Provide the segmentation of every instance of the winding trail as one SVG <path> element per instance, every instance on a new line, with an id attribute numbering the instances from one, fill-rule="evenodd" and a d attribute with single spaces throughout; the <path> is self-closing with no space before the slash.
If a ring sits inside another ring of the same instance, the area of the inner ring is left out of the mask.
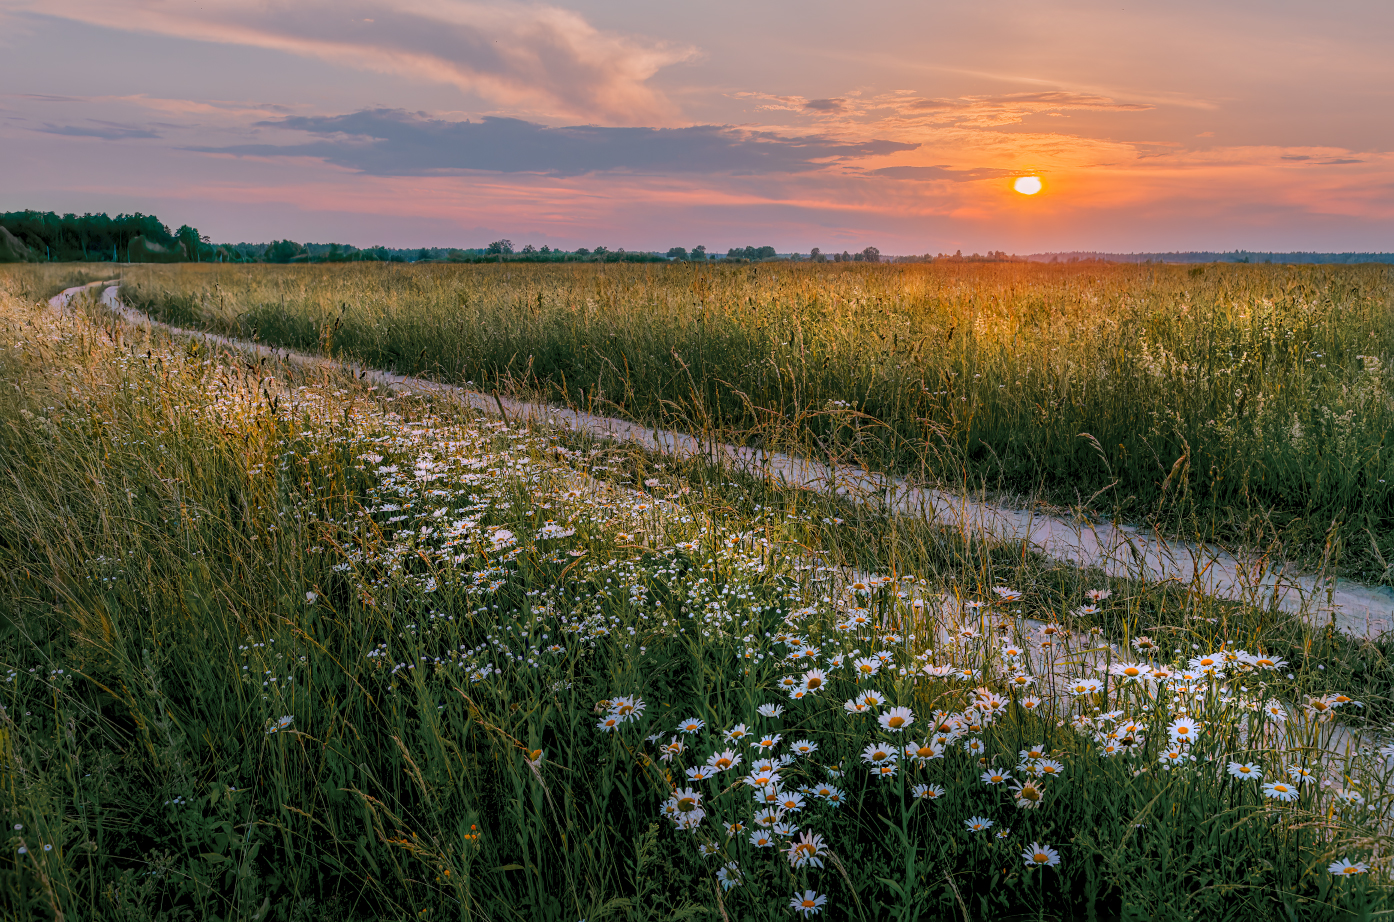
<path id="1" fill-rule="evenodd" d="M 117 282 L 99 282 L 63 291 L 49 302 L 62 310 L 75 295 L 101 288 L 100 303 L 130 324 L 307 367 L 327 367 L 351 371 L 355 376 L 401 393 L 438 395 L 517 423 L 532 422 L 574 430 L 676 456 L 718 459 L 750 474 L 807 489 L 833 493 L 864 502 L 875 502 L 900 515 L 918 515 L 956 530 L 1026 544 L 1056 560 L 1100 569 L 1109 575 L 1151 582 L 1173 581 L 1210 596 L 1278 609 L 1324 624 L 1332 621 L 1341 631 L 1369 639 L 1394 629 L 1394 588 L 1369 586 L 1316 574 L 1292 572 L 1285 564 L 1262 557 L 1239 557 L 1218 546 L 1176 541 L 1137 527 L 1016 510 L 847 465 L 832 465 L 799 457 L 704 440 L 693 436 L 561 407 L 500 397 L 446 384 L 161 323 L 119 301 Z"/>

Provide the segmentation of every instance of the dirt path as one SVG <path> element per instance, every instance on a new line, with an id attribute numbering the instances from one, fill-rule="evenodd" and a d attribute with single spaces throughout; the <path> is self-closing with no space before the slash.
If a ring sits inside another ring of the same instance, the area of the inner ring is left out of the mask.
<path id="1" fill-rule="evenodd" d="M 404 393 L 444 395 L 483 412 L 503 415 L 513 423 L 536 422 L 570 429 L 668 454 L 717 458 L 748 473 L 802 487 L 880 503 L 899 514 L 916 514 L 963 532 L 984 533 L 1006 542 L 1025 542 L 1050 557 L 1082 567 L 1097 567 L 1109 575 L 1151 582 L 1175 581 L 1210 596 L 1279 608 L 1323 624 L 1333 620 L 1339 629 L 1360 637 L 1374 637 L 1394 628 L 1394 589 L 1292 572 L 1265 557 L 1240 558 L 1217 546 L 1174 541 L 1133 526 L 1065 518 L 1012 509 L 855 468 L 704 440 L 689 435 L 550 405 L 530 403 L 476 392 L 459 387 L 160 323 L 120 302 L 114 281 L 65 290 L 49 302 L 61 309 L 77 294 L 101 288 L 100 302 L 129 323 L 309 367 L 330 366 L 349 370 L 363 379 Z"/>

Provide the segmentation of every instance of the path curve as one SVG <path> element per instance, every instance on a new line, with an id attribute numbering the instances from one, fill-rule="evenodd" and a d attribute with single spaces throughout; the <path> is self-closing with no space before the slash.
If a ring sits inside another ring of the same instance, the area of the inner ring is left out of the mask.
<path id="1" fill-rule="evenodd" d="M 1006 542 L 1025 542 L 1051 558 L 1083 567 L 1097 567 L 1109 575 L 1151 582 L 1174 581 L 1208 595 L 1299 614 L 1321 625 L 1332 621 L 1342 631 L 1370 639 L 1394 628 L 1394 588 L 1367 586 L 1346 580 L 1293 572 L 1262 557 L 1238 558 L 1220 547 L 1173 540 L 1134 526 L 1059 517 L 983 503 L 952 492 L 918 486 L 902 478 L 761 450 L 705 441 L 690 435 L 560 407 L 515 400 L 327 358 L 160 323 L 120 302 L 116 282 L 100 282 L 65 290 L 49 302 L 62 310 L 76 294 L 101 287 L 100 303 L 131 324 L 309 367 L 332 367 L 349 370 L 362 379 L 402 392 L 447 396 L 489 415 L 503 413 L 510 422 L 534 422 L 586 432 L 596 437 L 636 444 L 646 449 L 679 456 L 717 458 L 748 473 L 803 488 L 831 492 L 862 501 L 876 500 L 898 514 L 915 514 L 965 532 L 984 533 Z"/>

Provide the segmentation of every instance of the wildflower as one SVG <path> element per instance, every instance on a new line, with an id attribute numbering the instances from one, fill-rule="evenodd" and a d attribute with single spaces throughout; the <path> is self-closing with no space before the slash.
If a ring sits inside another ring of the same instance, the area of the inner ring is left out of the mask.
<path id="1" fill-rule="evenodd" d="M 792 676 L 784 676 L 781 680 L 780 684 L 783 689 L 787 691 L 793 689 L 799 685 L 799 680 Z"/>
<path id="2" fill-rule="evenodd" d="M 778 822 L 771 828 L 774 835 L 787 838 L 792 836 L 799 831 L 799 827 L 791 823 L 785 822 Z"/>
<path id="3" fill-rule="evenodd" d="M 918 743 L 913 741 L 904 747 L 905 758 L 915 759 L 918 764 L 923 765 L 934 759 L 943 757 L 943 747 L 927 741 Z"/>
<path id="4" fill-rule="evenodd" d="M 1261 655 L 1257 655 L 1252 660 L 1252 665 L 1256 668 L 1260 669 L 1273 670 L 1279 669 L 1287 665 L 1286 661 L 1279 659 L 1274 659 Z"/>
<path id="5" fill-rule="evenodd" d="M 1029 711 L 1033 711 L 1040 707 L 1042 703 L 1042 699 L 1032 696 L 1028 696 L 1021 699 L 1019 703 L 1022 708 Z"/>
<path id="6" fill-rule="evenodd" d="M 283 716 L 273 723 L 269 723 L 266 734 L 270 735 L 285 729 L 289 727 L 293 721 L 293 716 Z"/>
<path id="7" fill-rule="evenodd" d="M 1168 727 L 1168 733 L 1173 742 L 1182 743 L 1189 743 L 1197 737 L 1199 727 L 1199 723 L 1190 717 L 1179 717 L 1171 722 Z"/>
<path id="8" fill-rule="evenodd" d="M 726 740 L 732 742 L 737 742 L 746 736 L 750 733 L 746 725 L 742 723 L 737 725 L 732 729 L 724 734 Z"/>
<path id="9" fill-rule="evenodd" d="M 1224 668 L 1224 662 L 1221 656 L 1213 653 L 1194 657 L 1189 661 L 1188 665 L 1190 669 L 1203 673 L 1208 670 Z"/>
<path id="10" fill-rule="evenodd" d="M 1055 867 L 1059 865 L 1060 859 L 1058 852 L 1047 845 L 1033 842 L 1022 854 L 1027 867 Z"/>
<path id="11" fill-rule="evenodd" d="M 747 785 L 757 789 L 766 787 L 773 784 L 777 784 L 779 780 L 779 775 L 777 771 L 771 770 L 763 770 L 754 769 L 742 779 Z"/>
<path id="12" fill-rule="evenodd" d="M 1141 663 L 1125 662 L 1113 665 L 1109 670 L 1111 674 L 1129 681 L 1139 681 L 1150 674 L 1150 668 L 1147 664 Z"/>
<path id="13" fill-rule="evenodd" d="M 717 871 L 717 879 L 723 890 L 728 891 L 738 886 L 742 885 L 743 881 L 737 863 L 733 861 L 724 866 Z"/>
<path id="14" fill-rule="evenodd" d="M 1264 783 L 1261 787 L 1263 794 L 1270 798 L 1285 802 L 1293 801 L 1298 795 L 1296 788 L 1290 784 L 1278 781 Z"/>
<path id="15" fill-rule="evenodd" d="M 1038 744 L 1019 751 L 1019 757 L 1023 762 L 1040 760 L 1046 757 L 1048 753 L 1043 744 Z"/>
<path id="16" fill-rule="evenodd" d="M 783 811 L 776 806 L 756 813 L 752 819 L 758 826 L 766 828 L 772 827 L 782 819 Z"/>
<path id="17" fill-rule="evenodd" d="M 528 764 L 534 769 L 539 768 L 544 760 L 545 756 L 544 750 L 540 749 L 534 750 L 525 750 L 525 758 Z"/>
<path id="18" fill-rule="evenodd" d="M 1024 595 L 1019 591 L 1004 587 L 994 587 L 992 592 L 996 593 L 1003 602 L 1012 602 L 1019 601 Z"/>
<path id="19" fill-rule="evenodd" d="M 610 713 L 624 721 L 635 721 L 641 716 L 646 706 L 644 701 L 636 696 L 622 696 L 611 700 L 610 706 Z"/>
<path id="20" fill-rule="evenodd" d="M 1035 678 L 1025 673 L 1018 672 L 1010 675 L 1007 680 L 1008 686 L 1013 689 L 1025 689 L 1030 687 L 1035 684 Z"/>
<path id="21" fill-rule="evenodd" d="M 844 702 L 844 709 L 849 713 L 866 713 L 870 708 L 859 699 L 854 698 Z"/>
<path id="22" fill-rule="evenodd" d="M 792 744 L 791 749 L 799 755 L 805 756 L 810 755 L 818 749 L 817 744 L 808 740 L 799 740 Z"/>
<path id="23" fill-rule="evenodd" d="M 660 759 L 666 762 L 671 761 L 674 757 L 682 754 L 686 748 L 684 743 L 674 736 L 669 744 L 660 745 Z"/>
<path id="24" fill-rule="evenodd" d="M 762 752 L 768 752 L 777 746 L 782 736 L 781 734 L 770 734 L 758 738 L 751 743 L 752 748 L 757 748 Z"/>
<path id="25" fill-rule="evenodd" d="M 1099 692 L 1102 688 L 1102 684 L 1099 680 L 1091 678 L 1085 678 L 1077 681 L 1070 685 L 1069 689 L 1071 693 L 1077 696 L 1085 696 Z"/>
<path id="26" fill-rule="evenodd" d="M 981 780 L 988 785 L 998 785 L 1011 780 L 1010 774 L 1000 771 L 991 770 L 984 772 L 981 776 Z"/>
<path id="27" fill-rule="evenodd" d="M 1194 759 L 1185 749 L 1175 748 L 1162 753 L 1159 757 L 1159 761 L 1167 769 L 1181 765 Z"/>
<path id="28" fill-rule="evenodd" d="M 1289 778 L 1296 784 L 1302 784 L 1312 780 L 1314 776 L 1311 770 L 1300 766 L 1294 766 L 1288 770 Z"/>
<path id="29" fill-rule="evenodd" d="M 973 816 L 964 821 L 968 830 L 974 832 L 985 831 L 991 828 L 994 824 L 993 820 L 979 816 Z"/>
<path id="30" fill-rule="evenodd" d="M 726 833 L 729 839 L 745 831 L 744 823 L 739 822 L 726 823 Z"/>
<path id="31" fill-rule="evenodd" d="M 843 774 L 843 770 L 840 763 L 836 763 L 826 767 L 826 772 L 830 778 L 840 778 Z"/>
<path id="32" fill-rule="evenodd" d="M 903 732 L 914 720 L 913 710 L 905 707 L 895 707 L 880 716 L 877 720 L 883 728 L 892 732 Z"/>
<path id="33" fill-rule="evenodd" d="M 790 908 L 806 918 L 819 913 L 827 900 L 827 896 L 817 894 L 812 890 L 805 890 L 801 894 L 796 891 L 790 902 Z"/>
<path id="34" fill-rule="evenodd" d="M 845 793 L 839 789 L 834 788 L 823 796 L 825 800 L 835 808 L 840 807 L 845 800 Z"/>
<path id="35" fill-rule="evenodd" d="M 1308 717 L 1323 722 L 1334 719 L 1335 713 L 1330 699 L 1324 696 L 1315 697 L 1309 697 L 1304 707 L 1304 711 Z"/>
<path id="36" fill-rule="evenodd" d="M 1328 868 L 1329 872 L 1335 875 L 1346 876 L 1351 876 L 1368 872 L 1369 868 L 1367 863 L 1363 862 L 1352 862 L 1348 859 L 1343 859 L 1333 862 Z"/>
<path id="37" fill-rule="evenodd" d="M 854 671 L 859 679 L 865 678 L 869 678 L 877 674 L 882 664 L 879 658 L 873 657 L 862 657 L 854 661 L 853 666 Z"/>
<path id="38" fill-rule="evenodd" d="M 1111 594 L 1111 590 L 1101 589 L 1088 590 L 1084 593 L 1085 597 L 1096 603 L 1107 599 Z"/>
<path id="39" fill-rule="evenodd" d="M 822 688 L 826 681 L 826 674 L 820 669 L 814 669 L 809 670 L 803 674 L 802 680 L 805 690 L 811 692 L 816 691 Z"/>
<path id="40" fill-rule="evenodd" d="M 913 786 L 911 790 L 912 796 L 917 799 L 934 800 L 943 796 L 946 792 L 942 786 L 935 784 L 927 784 L 921 783 Z"/>
<path id="41" fill-rule="evenodd" d="M 1262 772 L 1260 767 L 1251 763 L 1246 763 L 1228 762 L 1227 772 L 1233 777 L 1240 780 L 1257 779 L 1261 777 Z"/>
<path id="42" fill-rule="evenodd" d="M 757 713 L 761 716 L 768 718 L 776 718 L 782 715 L 784 710 L 783 705 L 773 704 L 763 704 L 757 709 Z"/>
<path id="43" fill-rule="evenodd" d="M 737 753 L 731 750 L 726 750 L 718 753 L 713 753 L 708 760 L 707 765 L 716 771 L 722 771 L 736 767 L 742 761 L 742 757 Z"/>
<path id="44" fill-rule="evenodd" d="M 678 731 L 688 734 L 692 734 L 702 730 L 705 726 L 704 722 L 697 718 L 691 718 L 681 722 L 678 726 Z"/>
<path id="45" fill-rule="evenodd" d="M 764 848 L 773 847 L 775 840 L 773 834 L 756 830 L 751 833 L 750 840 L 751 844 L 758 848 Z"/>
<path id="46" fill-rule="evenodd" d="M 699 853 L 704 857 L 709 857 L 716 854 L 720 851 L 719 847 L 714 843 L 707 842 L 700 845 L 698 849 Z"/>
<path id="47" fill-rule="evenodd" d="M 793 868 L 800 869 L 810 866 L 823 868 L 822 858 L 827 854 L 827 849 L 821 835 L 805 832 L 797 842 L 791 843 L 787 852 L 787 856 Z"/>
<path id="48" fill-rule="evenodd" d="M 1051 759 L 1041 759 L 1035 765 L 1035 770 L 1037 774 L 1043 777 L 1058 777 L 1062 775 L 1064 770 L 1064 766 L 1061 762 Z"/>
<path id="49" fill-rule="evenodd" d="M 927 676 L 934 677 L 948 677 L 956 674 L 955 667 L 948 665 L 937 665 L 927 664 L 921 669 Z"/>
<path id="50" fill-rule="evenodd" d="M 1010 787 L 1017 807 L 1025 809 L 1033 809 L 1038 807 L 1043 803 L 1044 787 L 1040 782 L 1027 780 L 1015 783 Z"/>
<path id="51" fill-rule="evenodd" d="M 675 791 L 671 798 L 679 812 L 687 813 L 699 808 L 701 804 L 702 793 L 690 788 L 683 788 Z"/>
<path id="52" fill-rule="evenodd" d="M 699 781 L 708 780 L 716 774 L 716 770 L 709 766 L 704 765 L 687 768 L 685 773 L 689 780 L 694 781 Z"/>
<path id="53" fill-rule="evenodd" d="M 786 811 L 791 812 L 798 812 L 802 810 L 805 805 L 802 795 L 796 792 L 782 792 L 777 801 L 779 806 Z"/>
<path id="54" fill-rule="evenodd" d="M 971 737 L 964 741 L 964 749 L 972 755 L 979 756 L 985 751 L 985 747 L 981 739 L 975 737 Z"/>
<path id="55" fill-rule="evenodd" d="M 1359 792 L 1353 791 L 1335 791 L 1335 797 L 1347 806 L 1359 806 L 1365 802 L 1365 798 Z"/>
<path id="56" fill-rule="evenodd" d="M 597 729 L 606 732 L 616 729 L 622 722 L 621 718 L 611 715 L 598 720 Z"/>

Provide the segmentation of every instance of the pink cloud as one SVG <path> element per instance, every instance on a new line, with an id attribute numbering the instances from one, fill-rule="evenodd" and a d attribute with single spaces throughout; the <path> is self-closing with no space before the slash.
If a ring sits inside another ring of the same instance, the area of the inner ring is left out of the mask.
<path id="1" fill-rule="evenodd" d="M 671 105 L 647 81 L 660 69 L 693 56 L 689 46 L 597 30 L 577 13 L 551 6 L 484 3 L 462 0 L 311 0 L 254 3 L 243 0 L 206 0 L 196 3 L 161 0 L 21 0 L 16 6 L 33 13 L 75 20 L 119 30 L 152 33 L 196 40 L 263 47 L 327 60 L 337 64 L 454 85 L 521 112 L 615 124 L 668 124 L 672 121 Z"/>

